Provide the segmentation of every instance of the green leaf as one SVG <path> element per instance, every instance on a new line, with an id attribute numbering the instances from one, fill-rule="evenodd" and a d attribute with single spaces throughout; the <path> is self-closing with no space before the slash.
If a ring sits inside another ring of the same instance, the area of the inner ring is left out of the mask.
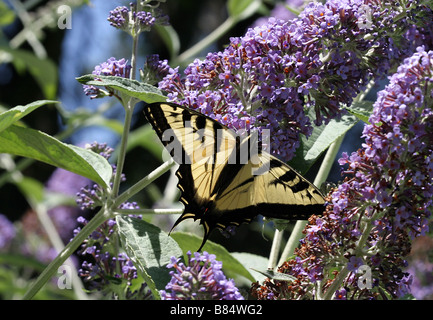
<path id="1" fill-rule="evenodd" d="M 359 102 L 354 103 L 349 107 L 344 108 L 350 113 L 355 116 L 360 120 L 368 124 L 369 124 L 369 118 L 373 110 L 373 102 L 371 101 L 363 101 Z"/>
<path id="2" fill-rule="evenodd" d="M 5 265 L 19 267 L 25 267 L 34 269 L 35 271 L 42 272 L 45 268 L 47 266 L 35 258 L 14 253 L 2 252 L 0 252 L 0 265 Z"/>
<path id="3" fill-rule="evenodd" d="M 25 177 L 25 176 L 15 182 L 18 187 L 23 194 L 24 194 L 26 198 L 31 199 L 32 202 L 36 203 L 40 203 L 43 201 L 44 197 L 44 185 L 39 181 L 30 177 Z"/>
<path id="4" fill-rule="evenodd" d="M 246 19 L 251 16 L 258 10 L 261 5 L 261 1 L 259 0 L 229 0 L 227 4 L 227 9 L 230 16 L 235 19 L 240 21 Z"/>
<path id="5" fill-rule="evenodd" d="M 222 246 L 213 242 L 208 240 L 204 246 L 202 251 L 206 251 L 210 253 L 215 254 L 217 260 L 223 262 L 223 269 L 227 277 L 234 278 L 237 274 L 244 277 L 251 281 L 255 281 L 255 279 L 247 269 L 230 253 Z M 176 240 L 176 241 L 183 250 L 184 258 L 186 261 L 187 257 L 186 253 L 189 251 L 192 251 L 191 248 L 198 248 L 203 240 L 199 237 L 190 233 L 176 232 L 171 234 L 172 238 Z"/>
<path id="6" fill-rule="evenodd" d="M 52 103 L 57 103 L 57 101 L 49 100 L 38 100 L 40 101 L 35 101 L 31 103 L 24 106 L 19 105 L 4 112 L 0 113 L 0 132 L 16 122 L 36 109 L 44 105 Z"/>
<path id="7" fill-rule="evenodd" d="M 163 290 L 170 280 L 169 272 L 166 266 L 170 261 L 172 256 L 179 257 L 182 255 L 182 251 L 174 240 L 156 226 L 139 219 L 123 216 L 117 216 L 118 230 L 124 249 L 133 262 L 135 266 L 156 298 L 160 297 L 159 290 Z"/>
<path id="8" fill-rule="evenodd" d="M 24 50 L 16 49 L 12 49 L 6 46 L 0 46 L 0 53 L 3 51 L 10 55 L 15 68 L 19 71 L 28 70 L 35 79 L 38 84 L 41 88 L 44 94 L 47 99 L 53 99 L 56 97 L 57 85 L 57 69 L 56 65 L 52 60 L 48 59 L 41 59 L 37 57 L 32 53 Z"/>
<path id="9" fill-rule="evenodd" d="M 233 252 L 232 255 L 234 257 L 249 271 L 256 281 L 261 282 L 267 277 L 260 272 L 255 269 L 262 270 L 266 270 L 268 265 L 268 258 L 254 254 L 249 253 L 245 252 Z"/>
<path id="10" fill-rule="evenodd" d="M 302 136 L 301 141 L 301 147 L 299 147 L 294 158 L 288 163 L 293 167 L 298 170 L 301 174 L 305 174 L 308 170 L 320 156 L 333 142 L 343 135 L 359 121 L 358 118 L 350 114 L 342 116 L 340 120 L 331 120 L 328 124 L 317 127 L 314 127 L 312 134 L 308 139 Z"/>
<path id="11" fill-rule="evenodd" d="M 275 272 L 271 270 L 262 270 L 252 269 L 260 273 L 266 277 L 274 280 L 283 281 L 295 281 L 297 278 L 288 274 L 281 273 L 279 272 Z"/>
<path id="12" fill-rule="evenodd" d="M 0 133 L 0 153 L 7 153 L 30 158 L 64 169 L 88 178 L 104 187 L 108 187 L 112 174 L 112 170 L 111 166 L 105 158 L 91 151 L 64 143 L 42 132 L 33 129 L 20 127 L 15 125 L 11 125 Z"/>
<path id="13" fill-rule="evenodd" d="M 9 9 L 8 5 L 4 2 L 1 2 L 0 5 L 0 26 L 5 26 L 11 24 L 15 19 L 15 13 L 13 10 Z"/>
<path id="14" fill-rule="evenodd" d="M 76 78 L 81 84 L 97 86 L 102 86 L 110 88 L 118 91 L 143 101 L 147 103 L 160 102 L 166 101 L 166 97 L 162 93 L 160 90 L 155 87 L 148 84 L 144 83 L 138 81 L 125 78 L 113 76 L 106 76 L 89 74 Z"/>
<path id="15" fill-rule="evenodd" d="M 169 51 L 171 59 L 170 60 L 174 59 L 179 54 L 180 46 L 180 42 L 179 37 L 175 29 L 171 26 L 154 25 L 153 27 L 154 27 L 165 44 Z"/>

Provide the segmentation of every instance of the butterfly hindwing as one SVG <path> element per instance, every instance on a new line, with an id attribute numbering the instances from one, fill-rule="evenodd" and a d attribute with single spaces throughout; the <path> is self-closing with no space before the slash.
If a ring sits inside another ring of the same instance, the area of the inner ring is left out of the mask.
<path id="1" fill-rule="evenodd" d="M 319 190 L 288 165 L 258 148 L 256 153 L 249 152 L 252 144 L 250 137 L 242 140 L 236 133 L 214 120 L 200 113 L 172 103 L 153 103 L 145 106 L 144 113 L 165 147 L 180 166 L 176 173 L 179 180 L 178 187 L 181 192 L 180 201 L 185 205 L 185 210 L 172 228 L 187 218 L 199 219 L 204 228 L 203 246 L 212 230 L 216 228 L 224 229 L 229 226 L 249 222 L 259 214 L 269 217 L 283 219 L 305 219 L 314 214 L 319 214 L 323 211 L 324 199 Z"/>

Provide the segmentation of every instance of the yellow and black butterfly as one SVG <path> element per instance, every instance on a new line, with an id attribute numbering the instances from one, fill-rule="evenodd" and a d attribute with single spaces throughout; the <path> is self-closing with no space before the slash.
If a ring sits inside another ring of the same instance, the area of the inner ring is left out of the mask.
<path id="1" fill-rule="evenodd" d="M 179 180 L 177 187 L 181 190 L 180 201 L 186 206 L 183 213 L 171 229 L 187 218 L 199 219 L 204 228 L 204 237 L 199 252 L 213 229 L 218 228 L 223 230 L 229 226 L 238 226 L 242 223 L 248 223 L 259 214 L 272 218 L 293 220 L 306 219 L 313 214 L 322 214 L 324 207 L 325 199 L 318 189 L 289 166 L 263 150 L 259 143 L 255 153 L 252 147 L 255 145 L 251 135 L 243 139 L 233 131 L 220 123 L 198 112 L 173 103 L 155 103 L 144 106 L 145 117 L 153 127 L 164 146 L 179 165 L 176 174 Z"/>

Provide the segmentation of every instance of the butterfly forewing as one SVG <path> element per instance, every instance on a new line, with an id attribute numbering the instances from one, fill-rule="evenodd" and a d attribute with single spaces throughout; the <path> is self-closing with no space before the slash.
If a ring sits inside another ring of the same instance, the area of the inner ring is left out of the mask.
<path id="1" fill-rule="evenodd" d="M 176 222 L 173 228 L 180 222 L 188 218 L 199 219 L 205 230 L 202 247 L 213 228 L 225 228 L 230 225 L 238 225 L 244 222 L 249 222 L 258 214 L 270 217 L 284 219 L 306 219 L 312 214 L 319 214 L 323 211 L 324 199 L 316 187 L 287 165 L 259 148 L 252 152 L 251 145 L 253 145 L 251 136 L 243 140 L 234 132 L 216 121 L 197 112 L 172 103 L 155 103 L 145 106 L 144 113 L 164 145 L 179 165 L 179 169 L 176 173 L 179 179 L 178 187 L 181 192 L 180 200 L 185 206 L 184 212 Z"/>

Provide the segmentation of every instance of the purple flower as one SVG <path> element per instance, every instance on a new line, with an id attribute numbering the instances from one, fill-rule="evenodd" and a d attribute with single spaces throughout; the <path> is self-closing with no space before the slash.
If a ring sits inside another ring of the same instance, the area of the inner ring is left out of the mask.
<path id="1" fill-rule="evenodd" d="M 244 299 L 236 287 L 233 279 L 227 279 L 222 271 L 222 263 L 216 260 L 216 256 L 205 252 L 202 254 L 195 252 L 193 258 L 190 251 L 187 252 L 188 260 L 187 265 L 181 262 L 179 258 L 171 257 L 171 263 L 167 265 L 167 268 L 175 268 L 175 270 L 170 272 L 172 279 L 167 285 L 166 290 L 161 290 L 161 296 L 163 300 L 242 300 Z"/>
<path id="2" fill-rule="evenodd" d="M 144 65 L 143 69 L 140 70 L 140 75 L 141 81 L 154 85 L 160 81 L 168 74 L 170 70 L 170 66 L 168 64 L 168 60 L 159 60 L 159 54 L 155 54 L 146 57 L 146 61 Z"/>
<path id="3" fill-rule="evenodd" d="M 411 288 L 411 293 L 417 300 L 421 300 L 426 299 L 431 300 L 433 297 L 433 263 L 426 261 L 428 259 L 417 259 L 410 262 L 407 270 L 413 277 Z"/>
<path id="4" fill-rule="evenodd" d="M 113 10 L 109 12 L 109 16 L 107 19 L 110 23 L 110 25 L 120 29 L 123 28 L 128 25 L 129 19 L 129 11 L 128 7 L 124 6 L 118 6 Z"/>
<path id="5" fill-rule="evenodd" d="M 150 31 L 152 26 L 156 24 L 163 25 L 168 25 L 168 16 L 162 13 L 160 9 L 154 6 L 150 5 L 149 6 L 145 5 L 145 7 L 150 11 L 137 11 L 135 4 L 131 3 L 129 8 L 125 6 L 117 6 L 114 10 L 110 11 L 107 19 L 110 23 L 110 25 L 114 27 L 125 31 L 132 35 L 138 34 L 144 31 Z"/>
<path id="6" fill-rule="evenodd" d="M 342 288 L 342 289 L 336 291 L 335 296 L 335 300 L 347 300 L 346 296 L 347 294 L 347 293 L 346 289 Z"/>
<path id="7" fill-rule="evenodd" d="M 243 37 L 230 38 L 230 43 L 224 51 L 208 54 L 204 60 L 195 59 L 185 70 L 183 77 L 173 68 L 159 84 L 159 88 L 167 92 L 168 99 L 197 110 L 225 124 L 236 131 L 247 127 L 252 131 L 270 130 L 270 152 L 284 160 L 292 159 L 300 143 L 300 135 L 310 136 L 312 132 L 312 121 L 318 125 L 339 117 L 343 114 L 340 104 L 350 105 L 353 99 L 372 79 L 383 78 L 389 70 L 407 54 L 413 51 L 416 44 L 427 36 L 428 32 L 419 30 L 416 37 L 409 17 L 416 16 L 414 7 L 403 10 L 396 1 L 384 6 L 371 1 L 368 5 L 373 21 L 370 29 L 358 26 L 364 0 L 328 1 L 325 5 L 317 2 L 308 4 L 298 18 L 288 21 L 270 18 L 268 23 L 249 29 Z M 392 40 L 396 34 L 406 33 L 407 37 L 397 43 Z M 393 19 L 403 11 L 405 15 L 397 25 Z M 426 15 L 431 13 L 425 7 Z"/>
<path id="8" fill-rule="evenodd" d="M 15 228 L 13 224 L 7 217 L 2 214 L 0 214 L 0 251 L 2 251 L 7 250 L 12 240 L 15 236 L 16 233 Z"/>
<path id="9" fill-rule="evenodd" d="M 46 187 L 46 191 L 62 194 L 70 197 L 74 197 L 81 187 L 89 183 L 89 179 L 60 168 L 57 168 L 52 174 L 47 182 Z M 61 205 L 48 210 L 49 215 L 57 229 L 62 239 L 66 242 L 70 239 L 74 228 L 76 225 L 76 217 L 80 214 L 80 210 L 77 206 L 67 205 Z"/>
<path id="10" fill-rule="evenodd" d="M 348 270 L 356 273 L 359 267 L 364 264 L 362 258 L 354 256 L 352 256 L 349 260 L 348 264 L 347 265 Z"/>
<path id="11" fill-rule="evenodd" d="M 97 184 L 91 184 L 83 187 L 76 193 L 76 202 L 81 210 L 89 209 L 93 209 L 101 205 L 104 197 L 104 191 L 102 187 Z M 114 150 L 105 143 L 99 144 L 95 142 L 89 145 L 86 145 L 86 148 L 91 150 L 108 160 Z M 113 172 L 113 179 L 116 173 L 116 166 L 112 164 Z M 121 179 L 123 183 L 126 179 L 124 174 L 122 174 Z M 129 203 L 123 204 L 125 207 Z M 110 186 L 113 184 L 110 182 Z M 133 206 L 136 205 L 134 202 Z"/>
<path id="12" fill-rule="evenodd" d="M 143 11 L 139 11 L 141 12 L 136 12 L 134 15 L 135 20 L 137 21 L 142 31 L 148 31 L 154 25 L 156 21 L 155 17 L 153 17 L 152 13 Z"/>
<path id="13" fill-rule="evenodd" d="M 127 61 L 124 59 L 116 60 L 113 56 L 106 61 L 96 66 L 92 74 L 96 75 L 111 76 L 116 76 L 125 78 L 129 78 L 130 73 L 131 65 L 127 64 Z M 83 89 L 85 94 L 89 96 L 92 99 L 104 97 L 108 95 L 112 95 L 116 93 L 112 90 L 108 88 L 108 92 L 101 89 L 95 86 L 83 85 Z M 99 80 L 96 77 L 95 80 Z"/>
<path id="14" fill-rule="evenodd" d="M 365 140 L 363 147 L 349 156 L 345 154 L 338 162 L 346 167 L 344 171 L 346 177 L 343 183 L 329 194 L 329 203 L 322 217 L 311 217 L 305 230 L 306 236 L 301 243 L 301 247 L 295 252 L 297 259 L 287 261 L 278 271 L 297 277 L 298 281 L 289 285 L 266 283 L 262 286 L 253 285 L 253 294 L 266 300 L 270 292 L 274 298 L 299 299 L 326 296 L 331 298 L 334 293 L 327 292 L 336 279 L 343 284 L 345 290 L 351 288 L 351 299 L 379 299 L 388 297 L 399 298 L 410 292 L 412 277 L 404 270 L 407 266 L 406 258 L 411 250 L 411 240 L 427 231 L 431 214 L 433 191 L 433 175 L 429 168 L 433 150 L 433 110 L 431 90 L 424 89 L 431 87 L 433 76 L 433 51 L 426 52 L 421 46 L 414 55 L 406 59 L 391 78 L 388 86 L 380 92 L 368 125 L 364 126 L 363 136 Z M 361 264 L 369 268 L 369 285 L 359 286 L 361 274 L 356 273 Z M 316 281 L 322 281 L 322 292 L 311 293 Z M 341 273 L 342 261 L 346 260 L 349 274 Z M 414 150 L 409 143 L 413 139 L 419 146 Z M 421 88 L 424 93 L 423 98 L 418 97 Z M 322 278 L 318 278 L 316 270 L 320 270 Z"/>
<path id="15" fill-rule="evenodd" d="M 84 259 L 78 272 L 85 282 L 88 290 L 101 292 L 104 295 L 110 295 L 114 298 L 119 298 L 116 296 L 121 290 L 121 286 L 125 298 L 132 299 L 149 299 L 153 297 L 145 282 L 137 285 L 132 285 L 133 280 L 137 278 L 137 270 L 128 256 L 124 253 L 118 253 L 115 246 L 113 246 L 111 237 L 115 231 L 117 227 L 115 219 L 110 219 L 97 228 L 88 239 L 85 240 L 78 252 Z M 84 225 L 88 223 L 85 218 L 81 217 L 77 220 Z M 112 290 L 112 286 L 118 286 L 119 290 Z M 74 233 L 79 233 L 80 228 L 77 228 Z"/>

